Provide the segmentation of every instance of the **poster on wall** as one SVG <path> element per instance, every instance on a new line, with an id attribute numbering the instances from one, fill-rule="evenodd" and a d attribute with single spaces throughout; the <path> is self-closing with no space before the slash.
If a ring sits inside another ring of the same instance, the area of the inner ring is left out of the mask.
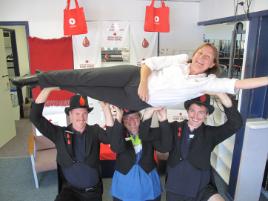
<path id="1" fill-rule="evenodd" d="M 129 63 L 130 61 L 130 54 L 129 33 L 129 22 L 119 21 L 104 21 L 102 24 L 102 28 L 101 49 L 101 60 L 103 65 L 106 66 L 115 65 L 115 63 Z"/>
<path id="2" fill-rule="evenodd" d="M 88 32 L 87 34 L 83 34 L 74 36 L 72 38 L 73 45 L 74 65 L 74 69 L 78 69 L 91 68 L 100 67 L 101 65 L 101 57 L 100 53 L 101 49 L 101 33 L 102 23 L 100 22 L 87 22 Z"/>
<path id="3" fill-rule="evenodd" d="M 157 56 L 157 43 L 158 45 L 157 38 L 157 33 L 155 32 L 145 32 L 143 28 L 144 24 L 144 22 L 140 21 L 142 22 L 131 22 L 130 29 L 130 51 L 131 49 L 130 56 L 130 62 L 131 64 L 140 66 L 140 62 L 144 59 L 149 58 L 147 57 Z"/>

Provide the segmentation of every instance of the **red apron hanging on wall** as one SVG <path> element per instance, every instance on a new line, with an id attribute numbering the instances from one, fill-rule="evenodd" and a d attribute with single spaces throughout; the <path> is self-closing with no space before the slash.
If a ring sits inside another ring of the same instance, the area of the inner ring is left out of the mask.
<path id="1" fill-rule="evenodd" d="M 64 35 L 74 35 L 85 34 L 89 31 L 87 31 L 87 27 L 84 11 L 85 10 L 81 7 L 79 7 L 78 2 L 79 1 L 75 0 L 75 5 L 76 7 L 72 9 L 70 9 L 70 0 L 67 0 L 67 6 L 64 10 Z"/>
<path id="2" fill-rule="evenodd" d="M 152 0 L 150 5 L 148 6 L 146 6 L 145 21 L 144 26 L 144 31 L 149 32 L 168 32 L 170 31 L 169 16 L 169 7 L 166 6 L 164 2 L 164 0 L 161 0 L 161 7 L 157 8 L 154 7 L 154 4 L 155 0 Z"/>

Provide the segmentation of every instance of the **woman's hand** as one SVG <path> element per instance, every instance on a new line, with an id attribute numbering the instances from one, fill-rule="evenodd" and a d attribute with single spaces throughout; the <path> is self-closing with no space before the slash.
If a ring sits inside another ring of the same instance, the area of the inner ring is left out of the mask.
<path id="1" fill-rule="evenodd" d="M 139 84 L 138 91 L 138 95 L 142 101 L 147 102 L 149 98 L 148 87 L 147 83 L 143 82 L 140 82 Z"/>
<path id="2" fill-rule="evenodd" d="M 150 68 L 144 64 L 141 65 L 140 74 L 140 82 L 138 88 L 138 95 L 142 101 L 147 102 L 149 99 L 148 81 L 149 75 L 150 77 L 151 72 Z"/>

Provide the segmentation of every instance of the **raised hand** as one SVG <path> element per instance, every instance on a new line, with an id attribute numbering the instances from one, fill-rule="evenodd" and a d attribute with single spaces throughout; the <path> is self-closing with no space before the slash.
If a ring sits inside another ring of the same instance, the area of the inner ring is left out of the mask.
<path id="1" fill-rule="evenodd" d="M 108 126 L 113 126 L 114 122 L 112 114 L 110 108 L 110 104 L 106 102 L 100 101 L 99 102 L 101 107 L 103 111 L 105 118 L 105 125 Z"/>
<path id="2" fill-rule="evenodd" d="M 166 108 L 162 107 L 164 108 L 161 108 L 157 110 L 156 111 L 157 116 L 159 121 L 162 122 L 166 120 L 167 120 L 167 112 Z"/>
<path id="3" fill-rule="evenodd" d="M 116 117 L 114 118 L 116 118 L 118 122 L 122 122 L 123 112 L 124 111 L 120 108 L 116 106 L 113 106 L 114 110 L 115 108 L 116 113 Z"/>
<path id="4" fill-rule="evenodd" d="M 149 107 L 145 109 L 143 116 L 143 120 L 146 120 L 152 118 L 153 115 L 155 111 L 161 110 L 162 107 Z"/>
<path id="5" fill-rule="evenodd" d="M 58 87 L 48 87 L 50 88 L 45 88 L 41 90 L 41 91 L 37 97 L 35 101 L 35 103 L 42 103 L 46 102 L 47 99 L 49 95 L 52 91 L 57 91 L 61 89 Z"/>
<path id="6" fill-rule="evenodd" d="M 106 102 L 102 101 L 99 101 L 100 107 L 101 105 L 102 110 L 108 110 L 109 109 L 110 111 L 110 104 Z"/>
<path id="7" fill-rule="evenodd" d="M 215 95 L 219 98 L 221 102 L 225 107 L 230 108 L 232 106 L 232 102 L 230 98 L 227 94 L 223 93 L 216 93 Z"/>

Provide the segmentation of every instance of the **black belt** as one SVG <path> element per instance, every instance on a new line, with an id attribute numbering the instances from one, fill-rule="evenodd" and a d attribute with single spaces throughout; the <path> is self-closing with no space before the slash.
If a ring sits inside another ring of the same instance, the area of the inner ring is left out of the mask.
<path id="1" fill-rule="evenodd" d="M 102 185 L 102 181 L 99 181 L 96 185 L 91 187 L 85 188 L 81 188 L 75 187 L 69 184 L 67 185 L 69 186 L 75 190 L 81 192 L 85 193 L 86 192 L 94 192 L 98 190 L 101 186 Z"/>
<path id="2" fill-rule="evenodd" d="M 93 186 L 95 187 L 91 187 L 82 189 L 79 188 L 75 190 L 79 190 L 81 192 L 95 192 L 97 189 L 97 187 Z"/>

